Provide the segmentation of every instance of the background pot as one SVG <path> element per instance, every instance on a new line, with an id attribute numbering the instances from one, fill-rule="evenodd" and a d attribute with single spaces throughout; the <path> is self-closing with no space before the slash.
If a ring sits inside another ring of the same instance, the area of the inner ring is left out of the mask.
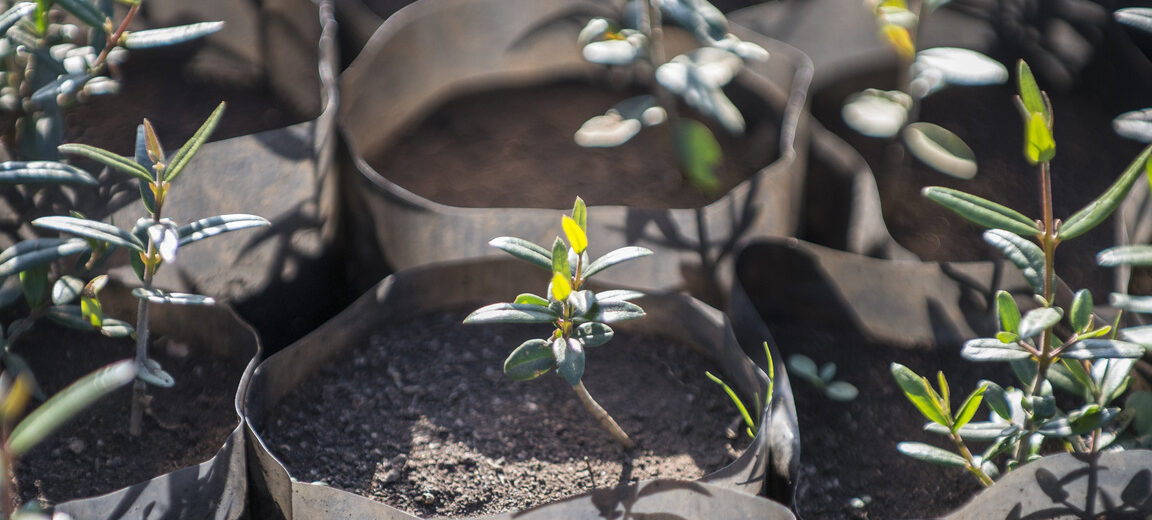
<path id="1" fill-rule="evenodd" d="M 447 206 L 417 195 L 376 173 L 363 157 L 382 151 L 437 105 L 462 93 L 515 85 L 541 85 L 565 79 L 590 79 L 603 70 L 584 62 L 574 42 L 583 18 L 614 13 L 605 2 L 555 0 L 431 0 L 412 3 L 386 20 L 341 79 L 344 101 L 340 119 L 352 167 L 361 174 L 348 176 L 344 186 L 349 234 L 353 247 L 350 272 L 361 274 L 352 285 L 364 289 L 388 271 L 434 262 L 500 254 L 483 241 L 501 235 L 513 235 L 539 242 L 553 239 L 548 210 L 517 208 L 482 209 Z M 807 135 L 803 127 L 804 99 L 810 68 L 806 57 L 786 45 L 767 40 L 734 26 L 733 31 L 766 47 L 773 54 L 769 62 L 750 64 L 736 81 L 763 98 L 783 116 L 779 124 L 779 158 L 711 204 L 693 209 L 646 209 L 617 206 L 590 206 L 590 232 L 606 249 L 635 243 L 653 249 L 665 260 L 655 267 L 622 267 L 618 272 L 605 274 L 605 280 L 645 289 L 685 288 L 715 301 L 704 289 L 714 276 L 713 293 L 727 285 L 733 247 L 753 237 L 790 235 L 797 225 L 796 204 L 802 180 Z M 540 207 L 529 199 L 522 205 Z"/>
<path id="2" fill-rule="evenodd" d="M 523 265 L 507 260 L 490 260 L 467 264 L 434 266 L 404 271 L 391 276 L 326 325 L 260 365 L 244 402 L 250 447 L 250 461 L 256 513 L 265 518 L 303 518 L 293 509 L 302 492 L 259 434 L 267 414 L 282 398 L 353 345 L 366 341 L 376 319 L 409 317 L 436 310 L 460 308 L 478 302 L 510 295 L 509 288 L 523 285 Z M 641 302 L 649 315 L 644 319 L 620 324 L 618 329 L 680 339 L 714 359 L 724 372 L 722 376 L 740 392 L 749 396 L 758 389 L 764 391 L 765 377 L 740 351 L 723 314 L 687 297 L 676 295 L 648 296 Z M 786 376 L 777 379 L 772 409 L 759 411 L 766 426 L 741 457 L 730 465 L 703 478 L 702 482 L 749 493 L 759 493 L 767 482 L 770 487 L 780 486 L 779 481 L 789 482 L 788 463 L 775 460 L 778 452 L 790 455 L 795 437 L 794 422 L 786 416 L 792 404 Z"/>

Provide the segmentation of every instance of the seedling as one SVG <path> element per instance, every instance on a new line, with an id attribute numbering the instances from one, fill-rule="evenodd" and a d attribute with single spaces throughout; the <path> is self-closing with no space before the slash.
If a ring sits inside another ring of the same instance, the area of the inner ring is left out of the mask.
<path id="1" fill-rule="evenodd" d="M 71 234 L 80 237 L 64 243 L 76 245 L 72 248 L 56 247 L 45 249 L 31 248 L 11 259 L 17 266 L 49 261 L 71 254 L 93 250 L 103 251 L 112 246 L 130 249 L 129 258 L 142 286 L 131 291 L 139 300 L 137 321 L 134 334 L 136 341 L 136 376 L 129 430 L 134 437 L 140 434 L 147 383 L 168 388 L 176 382 L 147 353 L 149 304 L 211 305 L 215 301 L 208 296 L 163 291 L 152 286 L 154 275 L 163 264 L 175 262 L 179 248 L 222 233 L 269 224 L 264 218 L 245 214 L 223 215 L 205 218 L 180 226 L 162 214 L 175 179 L 185 170 L 194 155 L 206 141 L 222 116 L 225 106 L 222 102 L 189 140 L 171 158 L 165 154 L 150 122 L 146 120 L 137 129 L 135 158 L 127 158 L 105 150 L 81 144 L 60 145 L 60 152 L 85 157 L 137 178 L 140 186 L 141 201 L 149 217 L 139 219 L 131 230 L 120 229 L 110 224 L 74 216 L 54 216 L 35 219 L 34 225 Z M 101 282 L 86 292 L 80 306 L 82 320 L 97 328 L 104 328 L 107 321 L 95 296 Z"/>
<path id="2" fill-rule="evenodd" d="M 671 124 L 681 170 L 689 181 L 702 190 L 715 191 L 719 185 L 714 171 L 722 160 L 722 152 L 713 134 L 703 123 L 678 115 L 675 96 L 704 115 L 713 119 L 732 135 L 742 135 L 745 128 L 744 117 L 722 90 L 741 70 L 745 60 L 767 61 L 769 52 L 755 44 L 741 40 L 729 32 L 727 20 L 721 11 L 705 0 L 630 0 L 626 6 L 620 20 L 591 19 L 579 34 L 583 57 L 590 62 L 607 66 L 629 67 L 637 71 L 650 71 L 652 93 L 624 100 L 601 115 L 589 119 L 575 134 L 577 144 L 587 147 L 615 147 L 627 142 L 644 127 L 658 125 L 667 120 Z M 666 18 L 690 31 L 701 47 L 667 60 L 664 45 L 663 22 Z"/>
<path id="3" fill-rule="evenodd" d="M 858 389 L 850 383 L 843 381 L 835 381 L 837 367 L 835 363 L 830 362 L 823 365 L 818 369 L 816 363 L 810 358 L 801 354 L 792 354 L 787 361 L 787 365 L 789 372 L 803 379 L 820 391 L 829 399 L 846 402 L 854 400 L 858 395 Z"/>
<path id="4" fill-rule="evenodd" d="M 727 395 L 739 411 L 746 426 L 745 431 L 750 438 L 754 438 L 759 431 L 760 425 L 756 417 L 751 414 L 743 402 L 731 387 L 711 372 L 706 370 L 705 374 L 708 379 L 721 386 Z M 768 372 L 768 387 L 763 401 L 758 393 L 754 393 L 753 399 L 754 411 L 758 412 L 767 408 L 772 400 L 774 389 L 774 368 L 773 359 L 767 342 L 763 343 L 767 361 L 766 365 Z"/>
<path id="5" fill-rule="evenodd" d="M 931 13 L 949 0 L 868 0 L 879 25 L 881 37 L 895 50 L 900 61 L 901 71 L 898 90 L 868 89 L 850 96 L 842 107 L 842 117 L 847 125 L 865 136 L 894 140 L 899 135 L 908 151 L 933 169 L 960 178 L 972 178 L 977 172 L 975 154 L 959 136 L 940 126 L 929 122 L 917 121 L 922 100 L 950 85 L 979 85 L 1000 84 L 1007 80 L 1008 72 L 1002 64 L 976 51 L 951 47 L 941 47 L 917 50 L 921 28 Z"/>
<path id="6" fill-rule="evenodd" d="M 995 297 L 1000 328 L 995 337 L 975 339 L 965 342 L 960 354 L 971 361 L 1009 361 L 1021 385 L 1020 390 L 986 381 L 974 392 L 956 414 L 949 413 L 947 382 L 940 376 L 941 393 L 936 393 L 925 380 L 896 364 L 892 371 L 905 394 L 930 421 L 926 429 L 950 436 L 960 455 L 913 444 L 900 449 L 906 454 L 930 462 L 968 467 L 987 486 L 998 473 L 993 458 L 1007 455 L 1006 470 L 1039 458 L 1043 440 L 1054 439 L 1068 451 L 1094 453 L 1115 441 L 1122 425 L 1120 408 L 1112 405 L 1128 385 L 1130 368 L 1146 351 L 1142 345 L 1117 337 L 1117 326 L 1105 324 L 1093 314 L 1093 298 L 1087 290 L 1076 291 L 1067 312 L 1056 304 L 1055 248 L 1062 242 L 1078 237 L 1103 222 L 1112 213 L 1139 177 L 1147 170 L 1152 147 L 1146 148 L 1106 192 L 1063 222 L 1053 217 L 1051 163 L 1057 146 L 1051 134 L 1055 114 L 1046 94 L 1039 89 L 1027 64 L 1021 61 L 1017 68 L 1019 93 L 1016 100 L 1025 125 L 1024 157 L 1039 170 L 1042 218 L 1034 220 L 1016 211 L 977 196 L 942 187 L 925 188 L 925 196 L 989 230 L 983 234 L 986 241 L 1001 251 L 1021 272 L 1032 287 L 1037 307 L 1022 314 L 1013 296 L 1002 290 Z M 1055 387 L 1070 393 L 1085 404 L 1068 412 L 1060 409 L 1052 393 Z M 972 410 L 982 398 L 993 412 L 990 421 L 971 424 Z M 973 457 L 964 443 L 972 440 L 992 442 L 980 457 Z M 1056 327 L 1064 321 L 1070 333 L 1060 334 Z"/>
<path id="7" fill-rule="evenodd" d="M 649 249 L 634 246 L 619 248 L 591 262 L 588 251 L 587 210 L 583 200 L 577 197 L 571 216 L 563 215 L 562 226 L 567 242 L 557 236 L 550 250 L 523 239 L 512 237 L 500 237 L 492 240 L 490 244 L 522 260 L 550 271 L 552 276 L 544 298 L 530 293 L 521 294 L 512 303 L 497 303 L 477 309 L 464 320 L 465 324 L 492 323 L 545 323 L 555 325 L 555 330 L 548 338 L 527 340 L 511 353 L 504 363 L 504 372 L 509 379 L 519 382 L 534 379 L 553 369 L 573 388 L 588 411 L 626 448 L 632 448 L 634 443 L 609 414 L 593 399 L 582 382 L 586 349 L 604 345 L 614 336 L 609 324 L 644 317 L 644 311 L 631 301 L 644 295 L 640 292 L 627 290 L 610 290 L 597 293 L 582 288 L 588 279 L 605 269 L 623 262 L 653 254 Z"/>

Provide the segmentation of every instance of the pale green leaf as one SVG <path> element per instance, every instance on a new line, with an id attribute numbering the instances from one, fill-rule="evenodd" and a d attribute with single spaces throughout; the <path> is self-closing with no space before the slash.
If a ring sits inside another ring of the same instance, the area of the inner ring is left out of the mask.
<path id="1" fill-rule="evenodd" d="M 112 168 L 131 175 L 146 182 L 154 182 L 152 173 L 146 168 L 130 158 L 121 156 L 112 152 L 88 145 L 75 143 L 61 144 L 58 149 L 61 153 L 80 156 L 95 161 Z"/>
<path id="2" fill-rule="evenodd" d="M 1006 361 L 1029 358 L 1033 355 L 1017 343 L 1004 343 L 995 338 L 980 338 L 967 341 L 960 352 L 963 358 L 973 361 Z"/>
<path id="3" fill-rule="evenodd" d="M 1092 229 L 1105 220 L 1115 210 L 1144 170 L 1152 151 L 1152 144 L 1144 149 L 1117 180 L 1098 198 L 1067 219 L 1056 232 L 1057 236 L 1060 240 L 1067 240 L 1078 236 Z"/>
<path id="4" fill-rule="evenodd" d="M 1152 245 L 1130 245 L 1126 246 L 1118 246 L 1106 249 L 1100 252 L 1097 256 L 1097 263 L 1102 266 L 1111 267 L 1121 265 L 1144 266 L 1152 266 Z"/>
<path id="5" fill-rule="evenodd" d="M 464 324 L 483 323 L 551 323 L 560 317 L 549 308 L 544 306 L 526 304 L 496 303 L 481 308 L 474 311 L 464 320 Z"/>
<path id="6" fill-rule="evenodd" d="M 129 248 L 141 252 L 145 252 L 145 245 L 135 236 L 129 232 L 120 229 L 112 225 L 101 222 L 65 216 L 50 216 L 36 219 L 32 223 L 37 226 L 65 232 Z"/>
<path id="7" fill-rule="evenodd" d="M 923 122 L 914 122 L 905 127 L 901 135 L 909 151 L 927 165 L 942 173 L 963 179 L 971 179 L 977 174 L 977 167 L 975 154 L 962 139 L 947 129 L 931 123 Z"/>
<path id="8" fill-rule="evenodd" d="M 1079 341 L 1068 346 L 1059 352 L 1061 357 L 1080 360 L 1085 360 L 1105 358 L 1141 358 L 1145 352 L 1145 348 L 1140 345 L 1124 341 L 1100 338 L 1092 338 Z"/>
<path id="9" fill-rule="evenodd" d="M 15 427 L 8 439 L 8 451 L 18 458 L 34 446 L 45 439 L 72 417 L 86 408 L 93 402 L 135 379 L 136 371 L 132 360 L 124 360 L 105 367 L 82 378 L 55 395 L 31 413 Z"/>
<path id="10" fill-rule="evenodd" d="M 1001 290 L 996 293 L 996 304 L 1002 330 L 1012 333 L 1018 334 L 1021 317 L 1017 304 L 1011 294 L 1006 291 Z"/>
<path id="11" fill-rule="evenodd" d="M 213 236 L 228 232 L 255 227 L 267 226 L 271 225 L 267 220 L 259 216 L 244 214 L 228 214 L 205 218 L 179 227 L 177 232 L 179 236 L 179 245 L 183 246 Z"/>
<path id="12" fill-rule="evenodd" d="M 199 148 L 204 144 L 219 122 L 223 114 L 226 104 L 221 102 L 199 129 L 194 134 L 177 152 L 168 165 L 165 171 L 165 181 L 172 182 L 183 171 Z"/>
<path id="13" fill-rule="evenodd" d="M 512 352 L 504 362 L 504 372 L 508 378 L 517 381 L 524 381 L 536 378 L 550 370 L 555 362 L 551 347 L 548 341 L 541 339 L 531 339 L 523 343 Z"/>
<path id="14" fill-rule="evenodd" d="M 0 164 L 0 184 L 33 184 L 40 183 L 79 184 L 94 185 L 98 184 L 97 180 L 81 169 L 62 163 L 50 161 L 34 161 L 30 162 L 14 161 L 7 161 Z"/>
<path id="15" fill-rule="evenodd" d="M 915 442 L 901 442 L 897 446 L 898 451 L 905 455 L 922 461 L 945 466 L 966 467 L 968 462 L 961 456 L 934 446 L 923 443 Z"/>
<path id="16" fill-rule="evenodd" d="M 956 190 L 937 186 L 924 188 L 923 195 L 933 201 L 944 206 L 970 221 L 989 228 L 1003 229 L 1022 236 L 1037 236 L 1040 232 L 1035 222 L 1016 211 L 979 197 Z"/>
<path id="17" fill-rule="evenodd" d="M 722 162 L 723 154 L 719 144 L 708 127 L 697 121 L 689 119 L 681 119 L 675 128 L 676 150 L 680 166 L 686 177 L 695 187 L 707 192 L 712 192 L 719 188 L 719 180 L 716 175 L 715 170 Z"/>
<path id="18" fill-rule="evenodd" d="M 61 239 L 57 238 L 47 238 L 26 240 L 10 247 L 0 254 L 0 279 L 29 269 L 50 263 L 60 258 L 89 250 L 90 246 L 85 240 L 78 238 Z"/>
<path id="19" fill-rule="evenodd" d="M 128 32 L 123 35 L 121 43 L 125 48 L 132 49 L 150 48 L 176 44 L 203 37 L 221 30 L 225 23 L 221 21 L 203 22 L 185 25 L 154 29 Z"/>
<path id="20" fill-rule="evenodd" d="M 551 254 L 543 247 L 523 239 L 512 237 L 499 237 L 490 241 L 489 245 L 500 249 L 512 255 L 517 258 L 521 259 L 547 270 L 552 270 Z"/>
<path id="21" fill-rule="evenodd" d="M 583 275 L 586 279 L 608 268 L 623 262 L 642 257 L 649 256 L 653 254 L 651 250 L 642 247 L 634 246 L 629 246 L 614 250 L 598 258 L 590 263 L 584 271 Z"/>

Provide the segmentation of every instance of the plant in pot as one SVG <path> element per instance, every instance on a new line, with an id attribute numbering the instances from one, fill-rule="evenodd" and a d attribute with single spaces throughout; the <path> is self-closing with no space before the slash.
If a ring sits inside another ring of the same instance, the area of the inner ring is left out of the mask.
<path id="1" fill-rule="evenodd" d="M 960 355 L 972 361 L 1009 361 L 1020 385 L 1019 389 L 984 381 L 953 412 L 946 377 L 938 375 L 939 392 L 907 367 L 893 363 L 891 371 L 906 396 L 929 421 L 926 430 L 949 437 L 956 453 L 923 443 L 901 443 L 900 452 L 928 462 L 966 468 L 985 486 L 992 486 L 999 475 L 1032 463 L 1055 450 L 1084 455 L 1080 458 L 1066 457 L 1035 471 L 1036 486 L 1017 497 L 1018 488 L 988 492 L 963 509 L 964 514 L 1012 510 L 1016 516 L 1036 514 L 1125 514 L 1143 510 L 1152 499 L 1152 490 L 1140 488 L 1140 476 L 1133 476 L 1119 488 L 1099 488 L 1100 473 L 1131 475 L 1141 459 L 1139 453 L 1099 466 L 1098 455 L 1108 447 L 1115 447 L 1134 416 L 1148 413 L 1130 409 L 1124 414 L 1117 403 L 1130 381 L 1134 360 L 1144 355 L 1146 347 L 1120 335 L 1119 322 L 1109 326 L 1095 316 L 1092 294 L 1085 289 L 1072 294 L 1060 285 L 1055 273 L 1055 248 L 1063 242 L 1081 236 L 1104 221 L 1114 211 L 1135 182 L 1146 172 L 1152 149 L 1147 147 L 1103 195 L 1062 222 L 1053 216 L 1051 164 L 1056 148 L 1051 132 L 1054 116 L 1050 101 L 1037 86 L 1027 65 L 1022 60 L 1018 68 L 1019 95 L 1016 103 L 1025 122 L 1024 156 L 1038 170 L 1043 216 L 1035 221 L 1016 211 L 977 196 L 942 187 L 925 188 L 924 196 L 989 229 L 983 237 L 1017 266 L 1030 284 L 1037 307 L 1022 314 L 1013 295 L 1001 290 L 995 297 L 1000 326 L 995 336 L 966 341 Z M 970 422 L 983 400 L 993 412 L 989 421 Z M 1087 476 L 1087 490 L 1072 492 L 1074 482 Z M 977 456 L 970 448 L 969 442 L 989 443 Z M 1103 256 L 1131 260 L 1124 249 Z M 1058 401 L 1054 388 L 1066 391 L 1071 399 Z"/>
<path id="2" fill-rule="evenodd" d="M 509 236 L 496 239 L 491 244 L 544 269 L 539 277 L 508 261 L 491 259 L 406 270 L 391 276 L 330 323 L 262 364 L 246 398 L 247 418 L 253 429 L 253 483 L 259 516 L 303 518 L 322 510 L 344 510 L 356 515 L 494 515 L 499 518 L 674 513 L 688 510 L 687 499 L 711 502 L 704 509 L 791 517 L 779 505 L 752 495 L 779 484 L 776 437 L 795 438 L 781 429 L 780 415 L 767 409 L 787 400 L 786 384 L 769 391 L 769 380 L 739 348 L 721 313 L 680 295 L 645 295 L 644 310 L 630 301 L 640 296 L 637 291 L 603 288 L 587 278 L 649 252 L 630 246 L 594 259 L 588 248 L 590 221 L 583 203 L 577 202 L 572 215 L 563 219 L 564 237 L 549 250 Z M 746 408 L 760 427 L 749 445 L 723 431 L 734 415 L 726 397 L 706 380 L 705 369 L 717 373 L 754 408 Z M 547 287 L 547 296 L 513 293 L 526 279 Z M 493 347 L 525 334 L 535 335 L 509 354 Z M 508 299 L 470 313 L 450 312 L 497 296 Z M 529 322 L 536 325 L 465 325 L 472 322 Z M 530 383 L 510 384 L 504 378 L 536 379 Z M 536 377 L 555 368 L 561 378 Z M 591 410 L 597 420 L 573 420 Z M 313 480 L 325 481 L 331 489 L 303 483 Z M 539 336 L 520 327 L 541 327 Z"/>

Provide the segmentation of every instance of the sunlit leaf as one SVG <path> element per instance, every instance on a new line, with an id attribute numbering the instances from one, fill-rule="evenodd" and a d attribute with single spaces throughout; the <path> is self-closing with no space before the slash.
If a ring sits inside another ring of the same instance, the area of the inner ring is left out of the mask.
<path id="1" fill-rule="evenodd" d="M 966 441 L 977 441 L 982 442 L 991 441 L 1015 433 L 1019 428 L 1018 426 L 1001 423 L 985 422 L 969 422 L 957 429 L 957 433 Z M 924 424 L 924 430 L 935 434 L 946 435 L 950 435 L 951 431 L 948 427 L 936 423 L 931 422 Z"/>
<path id="2" fill-rule="evenodd" d="M 178 227 L 179 245 L 183 246 L 203 239 L 224 233 L 254 227 L 267 226 L 271 224 L 265 219 L 259 216 L 244 214 L 229 214 L 206 218 Z"/>
<path id="3" fill-rule="evenodd" d="M 945 414 L 941 404 L 936 398 L 935 392 L 931 389 L 927 380 L 916 374 L 910 369 L 898 363 L 891 363 L 890 369 L 895 379 L 905 395 L 924 416 L 929 420 L 946 426 L 950 426 L 951 418 Z"/>
<path id="4" fill-rule="evenodd" d="M 69 419 L 98 399 L 135 379 L 136 375 L 134 364 L 131 360 L 125 360 L 105 367 L 84 377 L 61 391 L 31 413 L 17 425 L 8 439 L 8 451 L 15 456 L 21 456 L 38 443 L 44 440 Z"/>
<path id="5" fill-rule="evenodd" d="M 1028 113 L 1025 118 L 1026 125 L 1029 122 L 1030 114 L 1040 113 L 1046 126 L 1052 120 L 1046 103 L 1032 73 L 1030 68 L 1024 60 L 1019 60 L 1017 70 L 1018 88 L 1020 99 L 1024 108 Z"/>
<path id="6" fill-rule="evenodd" d="M 0 184 L 15 184 L 62 183 L 95 185 L 99 182 L 86 172 L 72 166 L 61 163 L 49 161 L 35 161 L 29 162 L 7 161 L 0 164 Z"/>
<path id="7" fill-rule="evenodd" d="M 165 171 L 165 181 L 171 182 L 181 173 L 191 160 L 194 155 L 207 140 L 216 127 L 223 115 L 226 104 L 222 101 L 202 125 L 194 134 L 176 153 L 169 163 Z"/>
<path id="8" fill-rule="evenodd" d="M 1124 246 L 1117 246 L 1103 250 L 1096 257 L 1097 263 L 1102 266 L 1109 267 L 1121 265 L 1146 266 L 1152 266 L 1152 246 L 1148 245 L 1128 245 Z"/>
<path id="9" fill-rule="evenodd" d="M 555 357 L 557 373 L 561 375 L 570 385 L 575 386 L 580 383 L 585 367 L 585 354 L 581 343 L 575 339 L 561 337 L 554 340 L 552 344 L 552 353 Z"/>
<path id="10" fill-rule="evenodd" d="M 0 278 L 7 277 L 28 269 L 47 264 L 63 257 L 89 250 L 90 246 L 84 239 L 76 238 L 60 239 L 56 238 L 26 240 L 10 247 L 0 254 Z"/>
<path id="11" fill-rule="evenodd" d="M 531 339 L 523 343 L 512 352 L 504 362 L 504 372 L 509 379 L 516 381 L 524 381 L 536 378 L 550 370 L 555 362 L 552 350 L 548 341 L 541 339 Z"/>
<path id="12" fill-rule="evenodd" d="M 897 444 L 897 449 L 903 454 L 922 461 L 945 466 L 966 467 L 968 463 L 962 456 L 956 454 L 928 444 L 916 442 L 902 442 Z"/>
<path id="13" fill-rule="evenodd" d="M 194 305 L 214 305 L 216 301 L 212 298 L 207 296 L 193 294 L 174 292 L 169 292 L 158 289 L 153 289 L 135 288 L 131 291 L 135 297 L 146 300 L 152 303 L 159 304 Z"/>
<path id="14" fill-rule="evenodd" d="M 1131 296 L 1119 293 L 1111 293 L 1109 300 L 1110 305 L 1125 311 L 1147 314 L 1152 313 L 1152 296 Z"/>
<path id="15" fill-rule="evenodd" d="M 632 259 L 653 255 L 651 250 L 642 247 L 634 246 L 627 246 L 610 252 L 602 256 L 591 262 L 585 270 L 583 274 L 585 278 L 589 278 L 607 268 Z"/>
<path id="16" fill-rule="evenodd" d="M 1045 268 L 1044 253 L 1035 243 L 1016 234 L 998 229 L 992 229 L 984 232 L 983 237 L 985 242 L 996 248 L 1019 269 L 1022 275 L 1032 288 L 1035 293 L 1042 294 L 1044 287 L 1043 273 Z"/>
<path id="17" fill-rule="evenodd" d="M 596 294 L 597 300 L 601 302 L 614 301 L 628 301 L 640 298 L 645 296 L 645 294 L 641 292 L 632 290 L 608 290 Z"/>
<path id="18" fill-rule="evenodd" d="M 203 37 L 221 30 L 225 23 L 221 21 L 203 22 L 193 24 L 146 30 L 126 32 L 122 38 L 121 43 L 125 48 L 132 49 L 150 48 L 176 44 Z"/>
<path id="19" fill-rule="evenodd" d="M 751 429 L 757 428 L 756 422 L 752 417 L 747 408 L 732 388 L 718 377 L 708 371 L 704 371 L 707 378 L 721 387 L 730 400 L 737 408 L 746 425 Z"/>
<path id="20" fill-rule="evenodd" d="M 895 136 L 906 123 L 912 100 L 907 94 L 899 91 L 885 91 L 874 89 L 869 89 L 853 95 L 847 99 L 841 110 L 841 115 L 846 124 L 854 130 L 868 137 L 886 138 Z"/>
<path id="21" fill-rule="evenodd" d="M 481 308 L 474 311 L 464 320 L 464 324 L 479 323 L 550 323 L 559 318 L 559 315 L 552 311 L 548 307 L 526 304 L 496 303 Z"/>
<path id="22" fill-rule="evenodd" d="M 984 394 L 987 389 L 986 385 L 977 388 L 967 397 L 955 415 L 955 421 L 951 430 L 956 431 L 969 423 L 978 409 Z"/>
<path id="23" fill-rule="evenodd" d="M 172 388 L 175 384 L 175 380 L 170 374 L 163 370 L 159 363 L 152 359 L 145 359 L 143 367 L 138 367 L 137 378 L 151 385 L 163 388 Z"/>
<path id="24" fill-rule="evenodd" d="M 1051 328 L 1061 320 L 1063 314 L 1058 308 L 1050 307 L 1045 307 L 1032 310 L 1026 313 L 1021 320 L 1020 329 L 1020 336 L 1023 338 L 1031 338 L 1038 335 L 1042 332 Z"/>
<path id="25" fill-rule="evenodd" d="M 1146 143 L 1152 143 L 1152 108 L 1144 108 L 1146 109 L 1137 110 L 1124 113 L 1116 117 L 1113 121 L 1113 128 L 1116 133 L 1123 137 Z"/>
<path id="26" fill-rule="evenodd" d="M 490 241 L 489 245 L 500 249 L 518 258 L 550 271 L 552 267 L 551 253 L 543 247 L 528 241 L 514 237 L 499 237 Z"/>
<path id="27" fill-rule="evenodd" d="M 1067 240 L 1078 236 L 1093 228 L 1105 220 L 1115 210 L 1144 170 L 1146 164 L 1152 152 L 1152 146 L 1148 146 L 1140 154 L 1128 167 L 1120 177 L 1098 198 L 1066 220 L 1055 233 L 1060 240 Z"/>
<path id="28" fill-rule="evenodd" d="M 1093 300 L 1090 290 L 1083 289 L 1075 293 L 1069 316 L 1070 323 L 1076 332 L 1080 332 L 1085 330 L 1092 325 Z"/>
<path id="29" fill-rule="evenodd" d="M 1013 333 L 1018 333 L 1021 315 L 1014 299 L 1011 294 L 1006 291 L 999 290 L 996 295 L 996 304 L 1002 330 Z"/>
<path id="30" fill-rule="evenodd" d="M 910 32 L 907 28 L 892 24 L 888 24 L 881 27 L 881 34 L 902 59 L 906 61 L 910 61 L 914 58 L 916 51 L 915 45 Z"/>
<path id="31" fill-rule="evenodd" d="M 1060 353 L 1060 357 L 1082 360 L 1105 358 L 1138 358 L 1144 356 L 1145 348 L 1140 345 L 1124 341 L 1101 338 L 1080 340 L 1066 347 Z"/>
<path id="32" fill-rule="evenodd" d="M 624 301 L 609 301 L 607 302 L 600 302 L 600 308 L 601 314 L 600 321 L 607 323 L 611 323 L 632 320 L 641 318 L 646 315 L 642 308 L 630 302 Z"/>
<path id="33" fill-rule="evenodd" d="M 1113 13 L 1116 20 L 1123 24 L 1140 30 L 1145 32 L 1152 33 L 1152 8 L 1130 7 L 1117 10 Z"/>
<path id="34" fill-rule="evenodd" d="M 980 338 L 967 341 L 961 349 L 961 356 L 972 361 L 1007 361 L 1031 358 L 1032 354 L 1023 347 L 1016 343 L 1004 343 L 995 338 Z"/>
<path id="35" fill-rule="evenodd" d="M 576 132 L 574 137 L 577 144 L 584 147 L 615 147 L 627 142 L 645 126 L 653 126 L 662 123 L 666 118 L 666 113 L 653 95 L 643 95 L 624 100 L 603 114 L 589 119 Z"/>
<path id="36" fill-rule="evenodd" d="M 977 166 L 974 153 L 958 136 L 938 125 L 924 122 L 916 122 L 908 125 L 902 133 L 903 139 L 910 152 L 927 165 L 942 173 L 963 179 L 970 179 L 977 174 Z"/>
<path id="37" fill-rule="evenodd" d="M 1040 232 L 1035 222 L 1016 211 L 974 195 L 948 188 L 936 186 L 923 188 L 922 194 L 931 200 L 953 211 L 963 217 L 977 224 L 990 228 L 1006 230 L 1022 236 L 1036 236 Z"/>
<path id="38" fill-rule="evenodd" d="M 145 245 L 135 236 L 110 224 L 96 221 L 65 216 L 50 216 L 36 219 L 32 223 L 37 226 L 70 233 L 84 237 L 106 242 L 138 251 L 145 252 Z"/>
<path id="39" fill-rule="evenodd" d="M 579 325 L 574 332 L 574 337 L 579 340 L 587 347 L 595 347 L 603 345 L 612 339 L 614 332 L 608 325 L 602 323 L 592 322 L 587 322 Z"/>
<path id="40" fill-rule="evenodd" d="M 676 150 L 680 166 L 688 180 L 695 186 L 707 192 L 715 191 L 719 186 L 719 180 L 715 172 L 717 167 L 722 163 L 723 155 L 719 144 L 708 127 L 697 121 L 685 118 L 678 121 L 675 128 Z"/>
<path id="41" fill-rule="evenodd" d="M 1053 160 L 1055 153 L 1056 145 L 1043 114 L 1033 112 L 1027 120 L 1026 127 L 1024 149 L 1024 156 L 1030 164 L 1035 165 Z"/>

